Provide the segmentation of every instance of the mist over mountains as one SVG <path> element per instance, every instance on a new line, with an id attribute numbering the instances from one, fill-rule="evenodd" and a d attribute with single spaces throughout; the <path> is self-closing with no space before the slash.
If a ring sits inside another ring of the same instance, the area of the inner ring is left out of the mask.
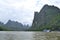
<path id="1" fill-rule="evenodd" d="M 1 30 L 5 28 L 5 29 L 15 31 L 42 31 L 46 29 L 48 30 L 55 31 L 60 31 L 60 9 L 57 7 L 53 5 L 46 5 L 48 4 L 44 5 L 42 9 L 38 12 L 34 12 L 34 17 L 31 27 L 28 25 L 23 25 L 23 24 L 16 21 L 12 21 L 10 20 L 5 24 L 1 22 L 0 21 Z"/>
<path id="2" fill-rule="evenodd" d="M 9 29 L 7 30 L 19 31 L 27 30 L 29 27 L 29 25 L 23 25 L 23 24 L 16 21 L 12 21 L 10 20 L 5 24 L 1 22 L 0 21 L 0 26 L 2 26 L 4 28 Z"/>

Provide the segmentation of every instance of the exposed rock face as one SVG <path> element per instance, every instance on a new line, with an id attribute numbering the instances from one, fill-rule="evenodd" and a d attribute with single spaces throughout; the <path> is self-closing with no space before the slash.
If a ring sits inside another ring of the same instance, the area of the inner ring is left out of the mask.
<path id="1" fill-rule="evenodd" d="M 36 27 L 38 29 L 44 27 L 50 26 L 51 27 L 56 24 L 57 25 L 59 20 L 60 20 L 59 16 L 60 18 L 60 9 L 54 6 L 44 5 L 44 6 L 41 10 L 40 12 L 33 12 L 35 13 L 34 16 L 33 22 L 32 25 L 32 29 L 33 27 L 35 31 Z M 58 23 L 60 24 L 60 22 Z M 59 26 L 60 26 L 60 25 L 59 25 Z"/>

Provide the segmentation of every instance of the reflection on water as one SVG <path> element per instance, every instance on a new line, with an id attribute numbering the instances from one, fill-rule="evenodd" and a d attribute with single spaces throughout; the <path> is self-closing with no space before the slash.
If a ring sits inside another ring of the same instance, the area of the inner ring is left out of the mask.
<path id="1" fill-rule="evenodd" d="M 39 32 L 35 32 L 33 35 L 34 40 L 46 40 L 46 38 L 45 33 Z"/>
<path id="2" fill-rule="evenodd" d="M 44 32 L 46 33 L 42 32 L 35 32 L 34 36 L 34 40 L 58 40 L 58 38 L 56 34 L 54 33 L 48 33 Z"/>
<path id="3" fill-rule="evenodd" d="M 6 31 L 2 31 L 4 32 L 0 31 L 0 40 L 60 40 L 60 32 L 48 32 L 50 33 L 42 32 L 19 32 L 13 31 L 15 32 L 8 31 L 10 32 Z"/>

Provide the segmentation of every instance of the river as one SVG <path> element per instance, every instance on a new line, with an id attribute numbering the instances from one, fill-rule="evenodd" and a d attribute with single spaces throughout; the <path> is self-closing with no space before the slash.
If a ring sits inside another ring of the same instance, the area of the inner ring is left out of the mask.
<path id="1" fill-rule="evenodd" d="M 31 32 L 19 31 L 0 31 L 0 40 L 60 40 L 60 32 Z"/>

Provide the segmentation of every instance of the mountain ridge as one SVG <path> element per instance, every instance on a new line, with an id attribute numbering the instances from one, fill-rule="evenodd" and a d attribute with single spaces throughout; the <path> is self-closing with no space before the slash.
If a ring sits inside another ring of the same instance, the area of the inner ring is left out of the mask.
<path id="1" fill-rule="evenodd" d="M 55 25 L 56 24 L 57 26 L 56 21 L 59 21 L 60 20 L 60 9 L 57 7 L 56 6 L 51 6 L 51 5 L 44 5 L 40 12 L 34 12 L 35 14 L 34 14 L 34 19 L 33 19 L 32 27 L 31 27 L 31 30 L 44 30 L 44 29 L 50 29 L 50 30 L 58 30 L 53 27 L 53 25 Z M 59 28 L 59 27 L 56 27 L 56 28 Z M 58 29 L 59 31 L 60 29 Z M 60 23 L 59 23 L 60 24 Z M 60 25 L 59 26 L 60 26 Z M 54 29 L 53 28 L 54 28 Z"/>
<path id="2" fill-rule="evenodd" d="M 1 22 L 0 23 L 0 27 L 5 28 L 9 30 L 16 31 L 24 31 L 28 29 L 29 25 L 27 26 L 28 25 L 23 25 L 23 24 L 16 21 L 8 20 L 9 21 L 5 24 Z"/>

